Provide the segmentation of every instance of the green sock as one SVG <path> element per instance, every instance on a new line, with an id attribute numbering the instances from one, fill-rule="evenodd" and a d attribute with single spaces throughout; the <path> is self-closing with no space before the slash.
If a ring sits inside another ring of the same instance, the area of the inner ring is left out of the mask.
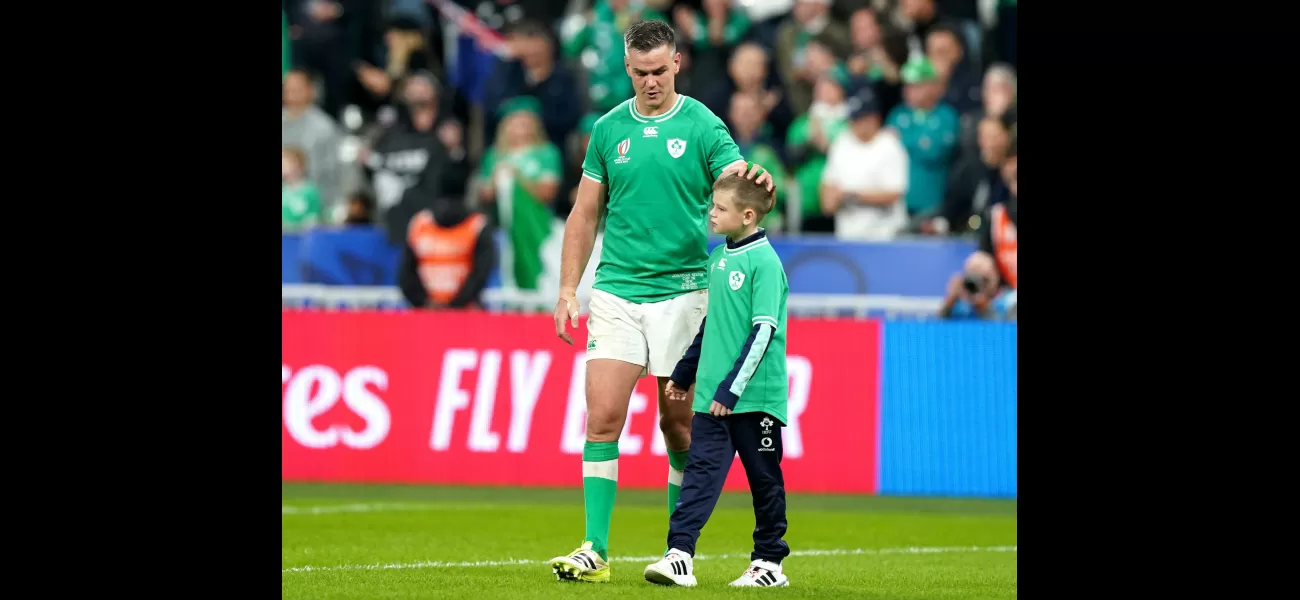
<path id="1" fill-rule="evenodd" d="M 602 559 L 608 560 L 608 538 L 616 494 L 619 450 L 617 442 L 594 442 L 588 441 L 584 443 L 583 456 L 583 484 L 586 525 L 585 541 L 592 541 L 592 549 L 600 555 Z"/>
<path id="2" fill-rule="evenodd" d="M 680 492 L 688 455 L 688 451 L 678 451 L 668 450 L 670 469 L 668 477 L 668 508 L 670 516 L 675 511 Z"/>

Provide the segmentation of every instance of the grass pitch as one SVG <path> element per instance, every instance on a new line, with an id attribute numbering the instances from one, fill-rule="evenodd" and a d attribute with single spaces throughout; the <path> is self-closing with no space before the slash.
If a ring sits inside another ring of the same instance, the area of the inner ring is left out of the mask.
<path id="1" fill-rule="evenodd" d="M 792 586 L 782 589 L 732 589 L 726 585 L 748 566 L 753 516 L 748 494 L 726 494 L 700 537 L 696 565 L 699 586 L 692 589 L 658 587 L 643 580 L 642 569 L 664 552 L 667 523 L 666 491 L 619 490 L 611 531 L 612 582 L 605 584 L 558 583 L 545 561 L 570 551 L 581 543 L 584 526 L 581 490 L 284 484 L 282 488 L 282 594 L 285 599 L 380 598 L 650 598 L 687 597 L 696 599 L 769 594 L 787 598 L 930 599 L 1004 599 L 1017 597 L 1016 503 L 1012 501 L 921 499 L 855 496 L 791 495 L 788 500 L 788 541 L 794 554 L 783 563 Z"/>

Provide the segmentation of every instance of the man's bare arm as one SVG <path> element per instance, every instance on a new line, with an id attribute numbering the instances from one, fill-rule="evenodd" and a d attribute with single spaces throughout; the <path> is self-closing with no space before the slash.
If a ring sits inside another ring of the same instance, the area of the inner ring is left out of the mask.
<path id="1" fill-rule="evenodd" d="M 599 218 L 600 204 L 606 193 L 606 186 L 584 175 L 579 182 L 574 205 L 566 222 L 562 246 L 560 296 L 574 296 L 593 250 Z"/>

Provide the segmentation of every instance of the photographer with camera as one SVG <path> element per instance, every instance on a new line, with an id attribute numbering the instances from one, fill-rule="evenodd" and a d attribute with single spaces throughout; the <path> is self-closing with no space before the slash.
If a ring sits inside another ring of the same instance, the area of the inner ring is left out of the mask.
<path id="1" fill-rule="evenodd" d="M 942 319 L 967 319 L 972 318 L 1016 321 L 1018 317 L 1017 288 L 1018 277 L 1017 260 L 1018 253 L 1017 232 L 1018 179 L 1017 138 L 1013 126 L 1010 142 L 1000 169 L 1000 175 L 1009 193 L 1009 198 L 986 209 L 979 231 L 979 250 L 968 257 L 962 273 L 955 274 L 949 283 L 948 293 L 938 313 Z"/>
<path id="2" fill-rule="evenodd" d="M 938 312 L 939 318 L 950 319 L 1014 320 L 1012 312 L 1015 300 L 1014 291 L 1002 293 L 997 266 L 992 255 L 979 251 L 969 256 L 965 263 L 963 271 L 953 275 L 949 282 L 947 294 Z"/>

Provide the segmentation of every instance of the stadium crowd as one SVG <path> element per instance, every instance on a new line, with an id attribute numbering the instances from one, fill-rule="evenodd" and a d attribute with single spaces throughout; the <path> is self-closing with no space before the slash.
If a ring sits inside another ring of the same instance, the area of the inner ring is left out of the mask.
<path id="1" fill-rule="evenodd" d="M 283 0 L 283 30 L 282 226 L 286 232 L 320 225 L 383 228 L 395 244 L 408 244 L 413 219 L 427 209 L 441 227 L 475 224 L 463 238 L 474 247 L 484 228 L 500 228 L 507 240 L 502 271 L 519 289 L 535 289 L 560 236 L 579 181 L 588 135 L 596 118 L 634 94 L 623 66 L 622 32 L 637 19 L 660 19 L 675 25 L 683 59 L 676 89 L 703 102 L 728 125 L 744 156 L 771 169 L 778 186 L 778 207 L 763 224 L 771 232 L 825 233 L 846 240 L 877 241 L 906 236 L 977 236 L 981 249 L 953 279 L 940 314 L 954 317 L 999 309 L 989 299 L 1015 287 L 1016 160 L 1016 0 Z"/>

